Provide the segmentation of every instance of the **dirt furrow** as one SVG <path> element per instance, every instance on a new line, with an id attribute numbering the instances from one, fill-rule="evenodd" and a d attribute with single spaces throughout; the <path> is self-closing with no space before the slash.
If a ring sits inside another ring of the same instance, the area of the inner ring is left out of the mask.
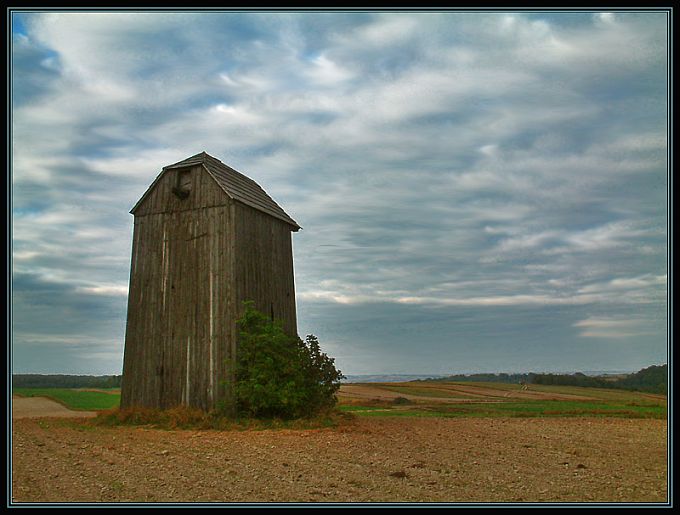
<path id="1" fill-rule="evenodd" d="M 664 502 L 666 497 L 666 421 L 586 418 L 550 419 L 426 419 L 409 418 L 359 419 L 342 427 L 320 430 L 219 431 L 167 431 L 144 428 L 100 428 L 61 419 L 23 419 L 13 421 L 12 494 L 15 502 L 467 502 L 642 502 Z"/>

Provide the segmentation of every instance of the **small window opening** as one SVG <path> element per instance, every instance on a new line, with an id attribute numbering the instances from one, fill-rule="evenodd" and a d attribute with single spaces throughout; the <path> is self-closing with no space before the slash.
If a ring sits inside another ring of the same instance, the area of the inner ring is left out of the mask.
<path id="1" fill-rule="evenodd" d="M 172 190 L 175 195 L 182 200 L 187 198 L 191 190 L 191 179 L 190 170 L 179 170 L 177 173 L 176 185 Z"/>

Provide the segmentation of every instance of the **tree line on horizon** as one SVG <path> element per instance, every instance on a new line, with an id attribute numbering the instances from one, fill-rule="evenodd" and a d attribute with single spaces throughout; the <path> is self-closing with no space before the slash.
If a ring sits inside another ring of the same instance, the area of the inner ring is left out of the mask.
<path id="1" fill-rule="evenodd" d="M 122 375 L 105 375 L 101 376 L 83 375 L 49 374 L 14 374 L 12 377 L 12 386 L 18 388 L 119 388 L 121 385 Z"/>
<path id="2" fill-rule="evenodd" d="M 610 388 L 644 392 L 666 394 L 668 389 L 667 372 L 667 364 L 651 366 L 624 377 L 588 376 L 582 373 L 566 374 L 551 374 L 534 373 L 512 374 L 502 373 L 498 374 L 488 373 L 471 374 L 467 375 L 460 374 L 437 378 L 430 378 L 422 381 L 449 382 L 485 382 L 518 383 L 605 388 Z"/>
<path id="3" fill-rule="evenodd" d="M 519 383 L 551 385 L 610 388 L 665 394 L 668 388 L 667 379 L 667 364 L 651 366 L 624 377 L 614 378 L 603 376 L 588 376 L 582 373 L 566 374 L 515 373 L 511 374 L 505 373 L 483 373 L 466 375 L 460 374 L 437 378 L 421 379 L 416 381 L 457 382 L 480 382 Z M 122 375 L 89 376 L 85 375 L 71 375 L 15 374 L 13 378 L 13 386 L 27 388 L 116 388 L 120 387 Z"/>

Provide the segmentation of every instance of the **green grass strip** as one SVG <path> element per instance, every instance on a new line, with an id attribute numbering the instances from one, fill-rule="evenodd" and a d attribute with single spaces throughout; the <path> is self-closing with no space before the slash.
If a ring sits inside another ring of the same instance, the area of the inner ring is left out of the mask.
<path id="1" fill-rule="evenodd" d="M 13 388 L 13 394 L 25 397 L 47 397 L 73 410 L 92 411 L 109 409 L 120 406 L 120 393 L 110 393 L 72 389 L 52 388 Z"/>

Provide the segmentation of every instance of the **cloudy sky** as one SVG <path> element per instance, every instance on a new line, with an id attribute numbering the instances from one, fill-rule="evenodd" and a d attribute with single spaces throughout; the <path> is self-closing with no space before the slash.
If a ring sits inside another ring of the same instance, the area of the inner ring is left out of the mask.
<path id="1" fill-rule="evenodd" d="M 13 13 L 11 56 L 12 113 L 12 351 L 14 373 L 121 373 L 133 218 L 128 212 L 163 167 L 204 150 L 254 179 L 304 228 L 293 235 L 299 328 L 301 334 L 314 333 L 345 374 L 629 370 L 667 362 L 667 111 L 668 33 L 666 13 L 651 12 L 458 12 L 424 13 L 318 12 Z"/>

